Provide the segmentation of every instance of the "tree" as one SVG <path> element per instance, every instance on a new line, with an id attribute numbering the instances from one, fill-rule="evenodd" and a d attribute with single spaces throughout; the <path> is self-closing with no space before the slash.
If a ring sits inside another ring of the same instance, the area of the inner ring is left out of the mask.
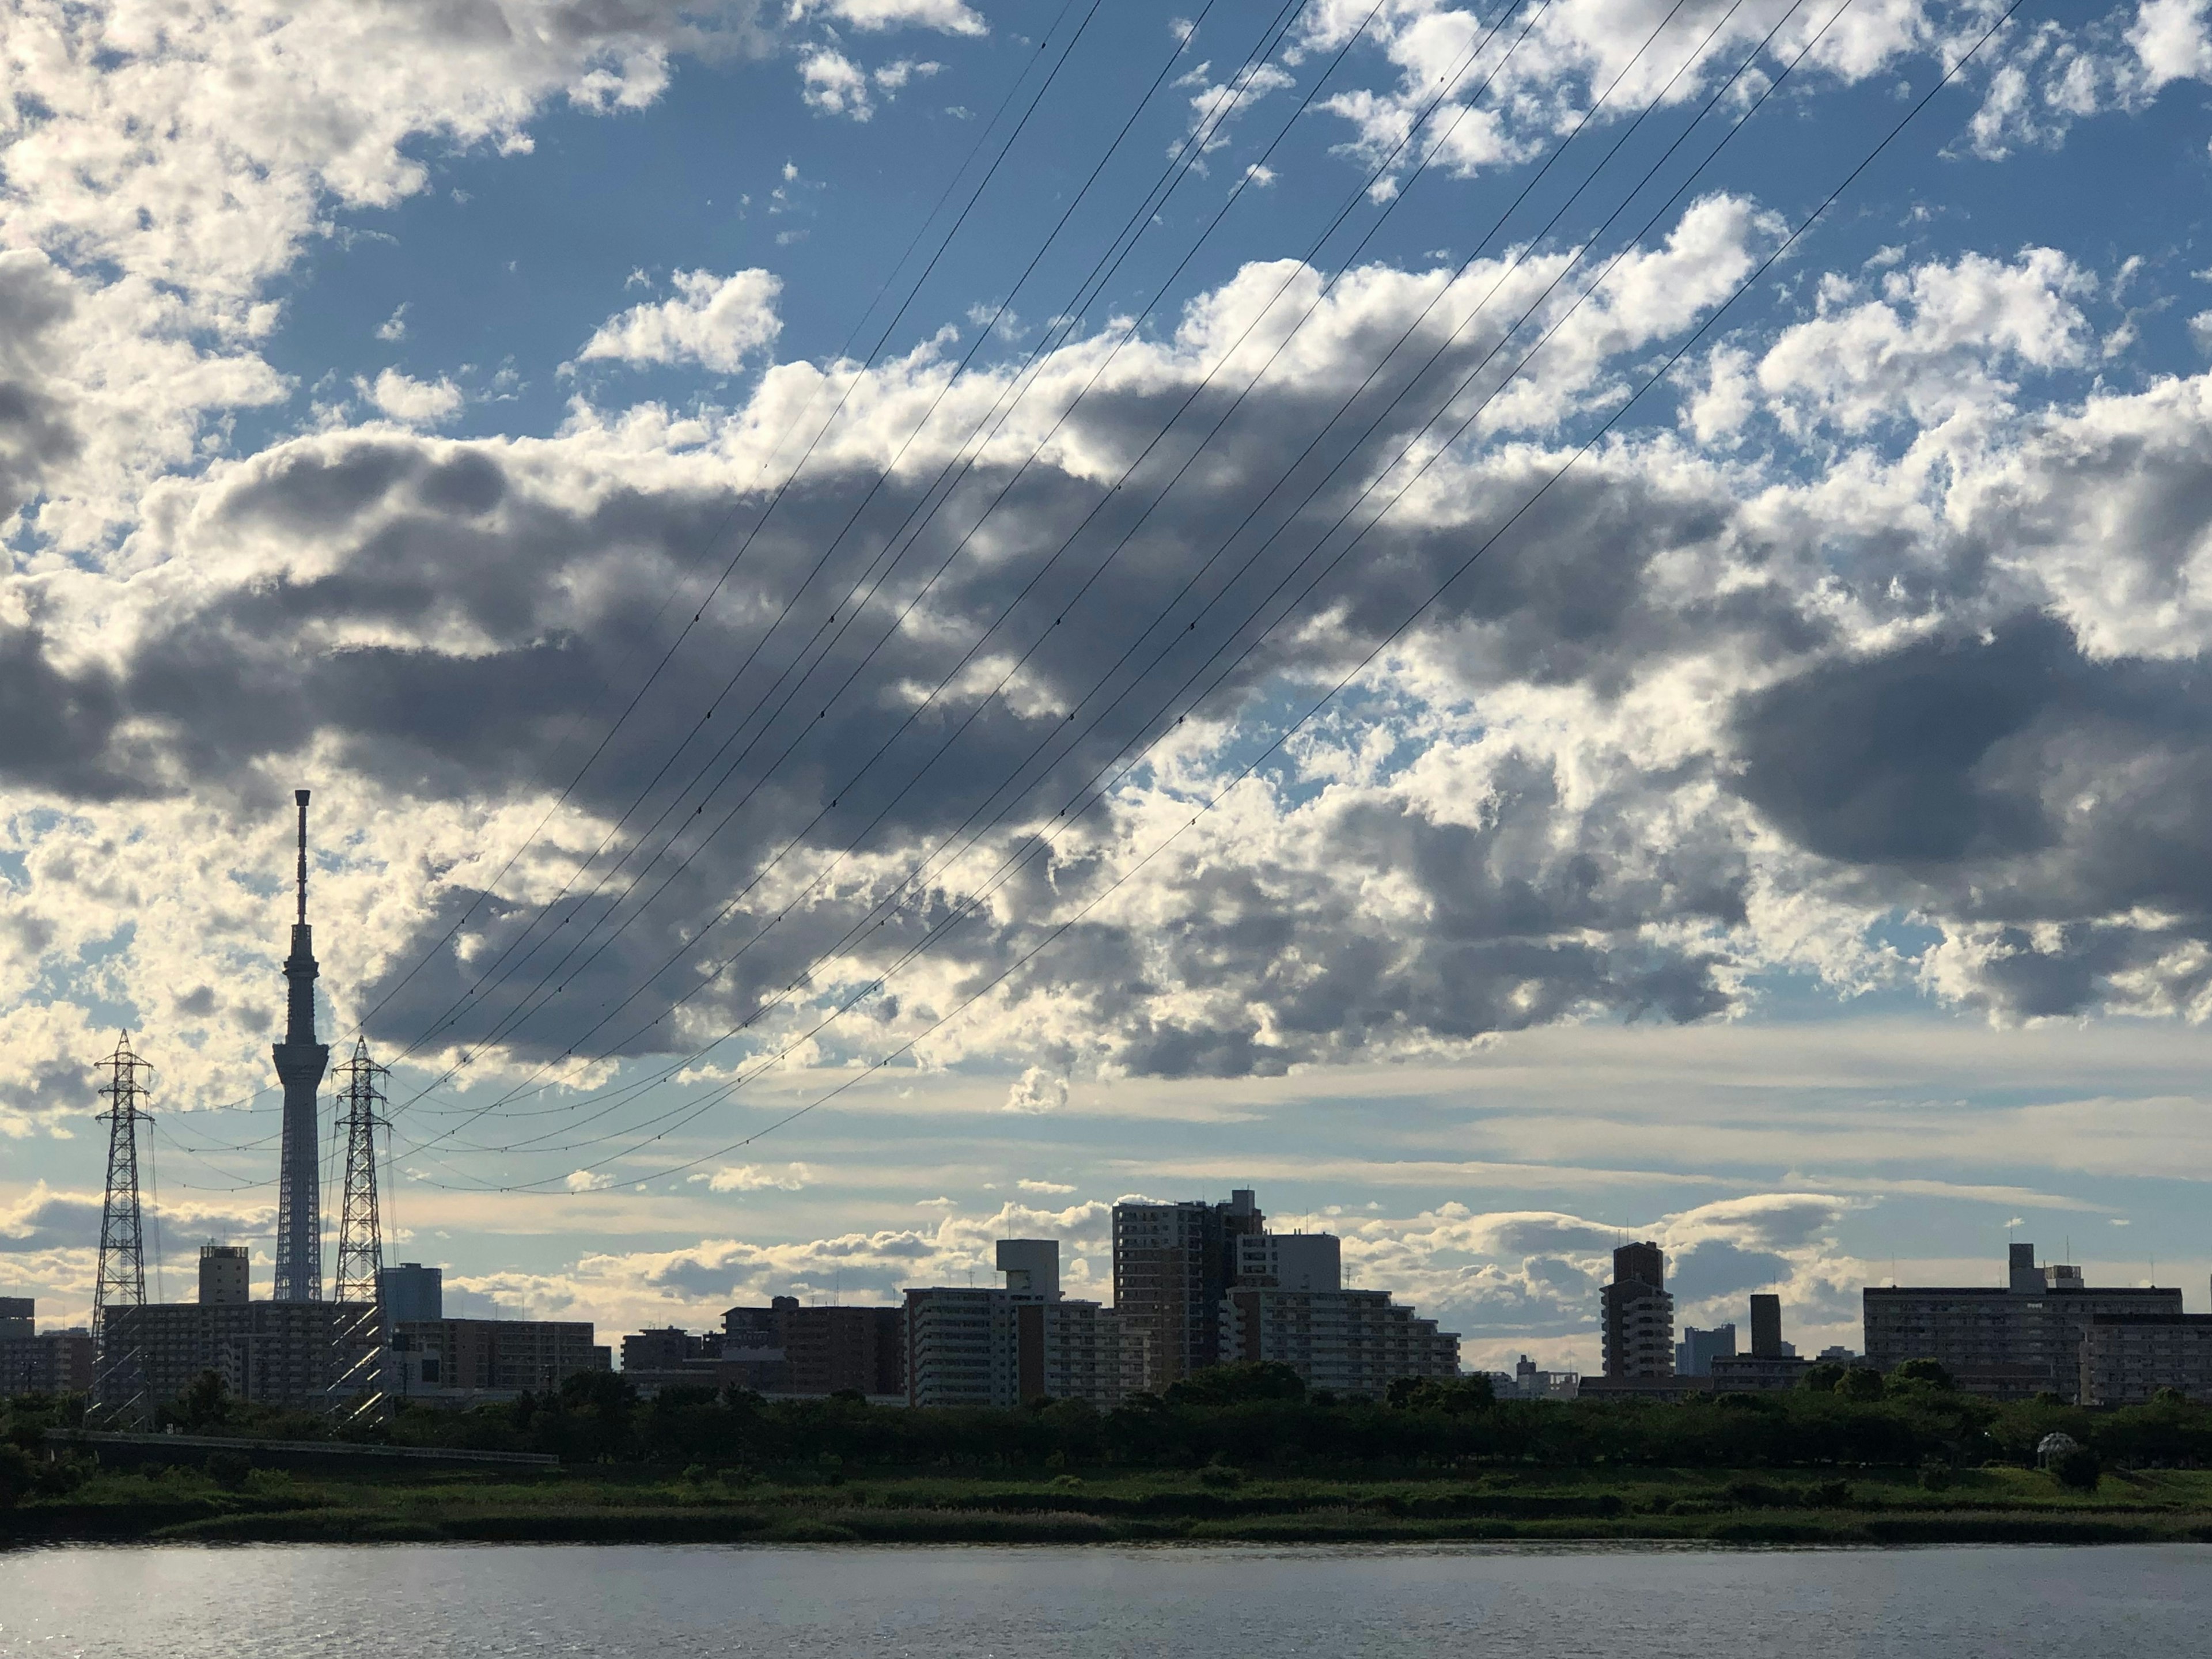
<path id="1" fill-rule="evenodd" d="M 1485 1410 L 1495 1404 L 1495 1391 L 1490 1377 L 1478 1375 L 1452 1379 L 1402 1377 L 1393 1380 L 1387 1388 L 1386 1404 L 1394 1410 L 1434 1411 L 1454 1416 Z"/>
<path id="2" fill-rule="evenodd" d="M 1957 1385 L 1950 1372 L 1938 1362 L 1929 1358 L 1916 1358 L 1899 1362 L 1888 1374 L 1887 1382 L 1892 1388 L 1904 1384 L 1940 1392 L 1954 1392 Z"/>
<path id="3" fill-rule="evenodd" d="M 1169 1387 L 1165 1399 L 1173 1407 L 1237 1405 L 1264 1401 L 1297 1401 L 1304 1399 L 1305 1383 L 1294 1368 L 1282 1362 L 1258 1362 L 1208 1367 Z"/>
<path id="4" fill-rule="evenodd" d="M 178 1414 L 185 1426 L 195 1431 L 222 1426 L 228 1419 L 232 1403 L 225 1380 L 217 1373 L 209 1370 L 201 1373 L 185 1389 L 178 1402 Z"/>
<path id="5" fill-rule="evenodd" d="M 1844 1398 L 1858 1401 L 1879 1401 L 1884 1394 L 1883 1377 L 1880 1372 L 1867 1367 L 1854 1366 L 1846 1370 L 1836 1384 L 1834 1391 Z"/>

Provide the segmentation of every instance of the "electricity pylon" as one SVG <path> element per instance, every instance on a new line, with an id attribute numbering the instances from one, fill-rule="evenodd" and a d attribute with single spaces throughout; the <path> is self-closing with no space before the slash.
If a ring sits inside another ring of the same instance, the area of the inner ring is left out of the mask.
<path id="1" fill-rule="evenodd" d="M 385 1126 L 382 1079 L 389 1071 L 370 1060 L 364 1040 L 358 1040 L 352 1057 L 336 1068 L 342 1130 L 346 1140 L 343 1200 L 335 1278 L 336 1300 L 343 1304 L 375 1303 L 379 1298 L 379 1275 L 382 1266 L 380 1212 L 376 1171 L 375 1131 Z"/>
<path id="2" fill-rule="evenodd" d="M 113 1053 L 97 1064 L 108 1078 L 97 1091 L 109 1103 L 97 1120 L 109 1124 L 110 1136 L 94 1308 L 96 1362 L 94 1401 L 100 1410 L 133 1419 L 145 1414 L 146 1383 L 138 1335 L 127 1314 L 119 1322 L 114 1316 L 119 1310 L 143 1308 L 146 1303 L 142 1209 L 137 1164 L 137 1125 L 151 1118 L 141 1103 L 149 1092 L 138 1079 L 145 1062 L 130 1048 L 127 1033 L 121 1033 Z"/>
<path id="3" fill-rule="evenodd" d="M 376 1130 L 386 1126 L 382 1080 L 389 1071 L 370 1060 L 364 1039 L 358 1039 L 353 1055 L 337 1067 L 339 1127 L 346 1143 L 342 1207 L 334 1281 L 336 1310 L 332 1328 L 334 1347 L 329 1397 L 331 1408 L 350 1416 L 364 1415 L 378 1410 L 385 1397 L 383 1381 L 387 1339 L 380 1302 L 381 1235 L 376 1170 Z"/>

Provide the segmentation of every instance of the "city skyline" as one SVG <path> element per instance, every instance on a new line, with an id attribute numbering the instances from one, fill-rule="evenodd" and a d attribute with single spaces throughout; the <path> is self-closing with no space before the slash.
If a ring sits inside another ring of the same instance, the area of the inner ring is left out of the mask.
<path id="1" fill-rule="evenodd" d="M 1719 4 L 1065 6 L 1046 0 L 836 0 L 574 9 L 474 34 L 440 9 L 212 8 L 161 31 L 94 7 L 26 11 L 22 121 L 0 132 L 0 675 L 15 716 L 0 744 L 0 1286 L 77 1324 L 90 1310 L 101 1188 L 93 1066 L 125 1028 L 151 1067 L 148 1247 L 174 1287 L 203 1237 L 248 1244 L 269 1286 L 283 1120 L 270 1048 L 367 1053 L 392 1068 L 385 1255 L 441 1264 L 454 1308 L 644 1329 L 779 1294 L 849 1300 L 987 1274 L 995 1239 L 1057 1237 L 1068 1291 L 1111 1301 L 1111 1206 L 1264 1191 L 1272 1218 L 1340 1235 L 1346 1282 L 1390 1291 L 1457 1333 L 1469 1367 L 1598 1370 L 1598 1296 L 1621 1240 L 1662 1245 L 1679 1329 L 1776 1293 L 1804 1352 L 1855 1340 L 1862 1285 L 1978 1282 L 2021 1233 L 2116 1286 L 2155 1279 L 2208 1306 L 2212 901 L 2203 778 L 2212 264 L 2203 250 L 2212 26 L 2199 0 L 2130 0 L 2017 21 L 1984 0 Z"/>

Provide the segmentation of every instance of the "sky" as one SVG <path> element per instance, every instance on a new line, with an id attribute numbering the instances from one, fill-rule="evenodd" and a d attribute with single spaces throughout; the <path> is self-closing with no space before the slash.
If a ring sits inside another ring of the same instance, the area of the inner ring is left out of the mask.
<path id="1" fill-rule="evenodd" d="M 2212 944 L 2212 20 L 2205 0 L 19 0 L 0 30 L 0 1281 L 60 1324 L 89 1311 L 106 1144 L 94 1067 L 124 1029 L 155 1070 L 144 1160 L 156 1294 L 185 1295 L 199 1241 L 246 1242 L 268 1285 L 294 788 L 313 789 L 312 896 L 323 1038 L 387 1065 L 386 1256 L 444 1265 L 451 1310 L 707 1328 L 738 1302 L 892 1299 L 904 1285 L 990 1282 L 994 1238 L 1059 1237 L 1070 1292 L 1110 1296 L 1110 1205 L 1255 1190 L 1275 1224 L 1340 1233 L 1349 1283 L 1391 1291 L 1461 1334 L 1468 1364 L 1597 1367 L 1596 1292 L 1618 1241 L 1662 1243 L 1685 1324 L 1723 1323 L 1773 1289 L 1800 1352 L 1856 1345 L 1864 1285 L 1998 1282 L 2012 1238 L 2108 1284 L 2172 1283 L 2205 1310 Z"/>

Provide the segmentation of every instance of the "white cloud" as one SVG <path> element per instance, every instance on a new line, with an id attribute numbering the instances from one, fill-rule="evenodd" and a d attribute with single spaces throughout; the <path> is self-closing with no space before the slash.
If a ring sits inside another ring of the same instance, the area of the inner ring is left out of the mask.
<path id="1" fill-rule="evenodd" d="M 448 378 L 442 376 L 432 382 L 415 380 L 391 368 L 380 372 L 374 383 L 356 378 L 356 391 L 373 404 L 379 411 L 394 420 L 417 426 L 436 426 L 449 420 L 459 412 L 465 400 L 460 389 Z"/>
<path id="2" fill-rule="evenodd" d="M 610 319 L 597 331 L 578 355 L 580 361 L 612 360 L 642 367 L 692 362 L 721 373 L 737 373 L 750 355 L 774 343 L 781 325 L 775 307 L 781 291 L 781 279 L 763 270 L 746 269 L 723 278 L 706 270 L 678 271 L 672 279 L 676 295 L 665 301 L 637 305 Z"/>
<path id="3" fill-rule="evenodd" d="M 857 121 L 867 121 L 872 114 L 867 74 L 857 64 L 834 48 L 823 47 L 809 53 L 801 62 L 803 95 L 808 105 L 827 114 L 846 116 Z"/>
<path id="4" fill-rule="evenodd" d="M 2143 0 L 2128 38 L 2140 63 L 2148 88 L 2154 91 L 2179 78 L 2212 79 L 2212 38 L 2207 38 L 2207 0 Z"/>
<path id="5" fill-rule="evenodd" d="M 406 313 L 409 308 L 408 303 L 403 301 L 386 320 L 374 331 L 375 337 L 382 341 L 395 343 L 404 339 L 407 333 Z"/>
<path id="6" fill-rule="evenodd" d="M 829 16 L 860 32 L 870 33 L 904 27 L 925 28 L 957 35 L 980 35 L 988 32 L 984 19 L 960 0 L 793 0 L 793 16 L 801 18 L 815 15 Z"/>
<path id="7" fill-rule="evenodd" d="M 796 1191 L 813 1183 L 816 1178 L 813 1171 L 804 1163 L 792 1163 L 779 1167 L 746 1164 L 721 1166 L 706 1177 L 709 1190 L 718 1193 L 773 1190 Z"/>
<path id="8" fill-rule="evenodd" d="M 1070 1096 L 1066 1078 L 1055 1076 L 1037 1066 L 1030 1066 L 1010 1087 L 1003 1109 L 1012 1113 L 1043 1114 L 1064 1109 Z"/>
<path id="9" fill-rule="evenodd" d="M 563 1180 L 564 1189 L 572 1194 L 580 1194 L 608 1190 L 614 1185 L 613 1177 L 605 1174 L 579 1169 L 569 1173 Z"/>

